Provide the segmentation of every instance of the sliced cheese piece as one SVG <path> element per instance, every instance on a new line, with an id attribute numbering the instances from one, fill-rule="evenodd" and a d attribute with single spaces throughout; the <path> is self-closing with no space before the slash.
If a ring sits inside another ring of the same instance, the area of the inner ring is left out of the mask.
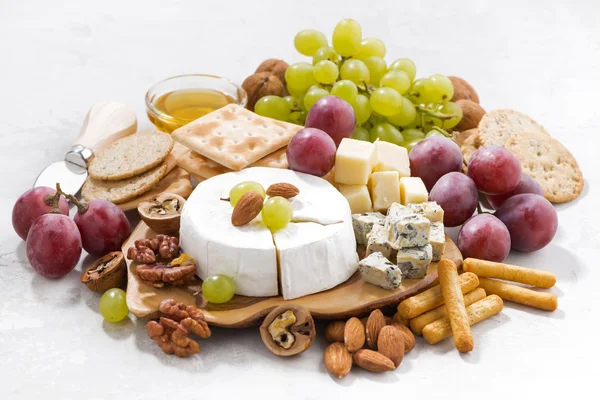
<path id="1" fill-rule="evenodd" d="M 390 290 L 398 288 L 402 281 L 402 274 L 399 268 L 388 260 L 382 253 L 377 252 L 371 254 L 359 262 L 359 269 L 364 281 L 381 287 Z"/>
<path id="2" fill-rule="evenodd" d="M 353 139 L 343 138 L 336 152 L 334 181 L 338 183 L 348 185 L 367 185 L 369 178 L 372 171 L 372 166 L 374 155 L 374 145 L 369 142 Z"/>
<path id="3" fill-rule="evenodd" d="M 389 237 L 393 247 L 397 249 L 408 247 L 423 246 L 429 244 L 430 221 L 421 215 L 417 214 L 414 214 L 395 218 L 386 219 L 386 223 L 385 227 L 389 229 Z"/>
<path id="4" fill-rule="evenodd" d="M 373 210 L 381 212 L 387 212 L 388 208 L 394 203 L 400 202 L 399 175 L 397 171 L 385 171 L 381 172 L 375 172 L 371 174 L 369 182 L 370 191 L 372 196 Z"/>
<path id="5" fill-rule="evenodd" d="M 397 264 L 402 273 L 402 277 L 409 279 L 422 279 L 427 275 L 428 269 L 432 260 L 432 246 L 428 244 L 426 246 L 406 248 L 399 250 L 397 256 Z"/>
<path id="6" fill-rule="evenodd" d="M 440 261 L 444 252 L 445 248 L 445 233 L 444 226 L 442 222 L 432 222 L 430 226 L 430 230 L 429 241 L 432 247 L 432 261 L 436 262 Z"/>
<path id="7" fill-rule="evenodd" d="M 410 203 L 420 203 L 428 201 L 428 193 L 426 188 L 423 182 L 420 178 L 416 177 L 401 177 L 400 180 L 400 186 L 401 202 L 404 206 Z"/>
<path id="8" fill-rule="evenodd" d="M 274 232 L 273 240 L 278 250 L 279 258 L 282 295 L 287 300 L 296 298 L 326 290 L 346 281 L 355 273 L 358 267 L 358 259 L 353 229 L 351 220 L 340 223 L 326 226 L 309 222 L 305 223 L 291 223 L 281 230 Z"/>
<path id="9" fill-rule="evenodd" d="M 373 172 L 388 171 L 394 171 L 398 172 L 400 177 L 410 177 L 410 164 L 407 149 L 389 142 L 379 140 L 374 143 L 375 149 Z"/>
<path id="10" fill-rule="evenodd" d="M 373 211 L 371 198 L 368 189 L 366 185 L 348 185 L 338 184 L 337 188 L 346 200 L 350 207 L 352 214 L 361 214 Z"/>
<path id="11" fill-rule="evenodd" d="M 385 216 L 378 212 L 368 212 L 363 214 L 353 214 L 352 216 L 353 226 L 357 243 L 363 245 L 367 245 L 367 236 L 371 231 L 374 225 L 379 225 L 383 226 L 385 221 Z"/>
<path id="12" fill-rule="evenodd" d="M 389 240 L 390 233 L 388 229 L 380 225 L 374 225 L 371 231 L 367 236 L 367 241 L 366 254 L 367 256 L 373 253 L 379 252 L 385 257 L 390 260 L 394 260 L 397 250 L 393 248 Z"/>
<path id="13" fill-rule="evenodd" d="M 412 209 L 414 213 L 423 215 L 426 218 L 430 220 L 430 222 L 443 222 L 444 210 L 434 201 L 427 201 L 427 202 L 415 204 L 408 204 L 408 207 Z"/>

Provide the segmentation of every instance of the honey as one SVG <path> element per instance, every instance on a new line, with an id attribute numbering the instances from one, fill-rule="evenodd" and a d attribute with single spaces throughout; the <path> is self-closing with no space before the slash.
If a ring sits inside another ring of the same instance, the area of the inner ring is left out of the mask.
<path id="1" fill-rule="evenodd" d="M 170 91 L 155 98 L 152 102 L 153 110 L 148 110 L 148 116 L 152 123 L 160 130 L 164 132 L 170 133 L 176 129 L 228 104 L 237 103 L 236 99 L 229 94 L 213 89 L 193 89 L 186 89 Z"/>

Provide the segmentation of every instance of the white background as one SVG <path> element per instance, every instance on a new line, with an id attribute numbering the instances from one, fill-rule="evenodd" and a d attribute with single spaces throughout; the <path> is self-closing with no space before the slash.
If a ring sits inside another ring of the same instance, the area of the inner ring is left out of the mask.
<path id="1" fill-rule="evenodd" d="M 54 398 L 59 399 L 243 398 L 322 399 L 435 397 L 440 398 L 548 398 L 597 392 L 600 303 L 598 252 L 600 245 L 598 209 L 600 111 L 600 33 L 597 1 L 363 1 L 168 1 L 164 0 L 38 1 L 0 0 L 0 227 L 0 399 Z M 10 213 L 17 196 L 30 188 L 39 171 L 50 162 L 61 159 L 78 133 L 86 110 L 97 100 L 114 99 L 134 107 L 142 127 L 149 126 L 143 103 L 145 91 L 158 80 L 183 73 L 213 73 L 241 82 L 264 59 L 277 56 L 291 62 L 303 60 L 293 49 L 294 33 L 305 28 L 318 28 L 329 36 L 336 22 L 348 16 L 361 22 L 364 35 L 383 38 L 388 48 L 388 63 L 399 56 L 414 59 L 420 76 L 439 73 L 464 77 L 475 86 L 486 109 L 508 107 L 527 113 L 539 121 L 574 153 L 585 176 L 585 190 L 578 200 L 557 207 L 560 226 L 553 243 L 535 254 L 511 254 L 509 262 L 553 271 L 559 279 L 554 291 L 559 297 L 559 311 L 548 313 L 508 304 L 502 313 L 474 327 L 476 351 L 460 356 L 450 340 L 432 347 L 420 340 L 396 372 L 377 375 L 355 369 L 342 381 L 328 375 L 321 360 L 325 343 L 322 337 L 305 353 L 292 359 L 276 358 L 262 344 L 257 329 L 233 330 L 215 329 L 212 338 L 201 342 L 201 354 L 184 360 L 164 355 L 146 335 L 144 324 L 133 317 L 120 324 L 105 323 L 98 312 L 98 297 L 79 282 L 81 265 L 62 280 L 51 281 L 35 274 L 26 261 L 25 246 L 11 228 Z"/>

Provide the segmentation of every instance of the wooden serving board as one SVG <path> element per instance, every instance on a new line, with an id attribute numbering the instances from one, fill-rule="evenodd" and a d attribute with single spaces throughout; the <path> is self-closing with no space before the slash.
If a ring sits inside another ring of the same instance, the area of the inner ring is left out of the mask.
<path id="1" fill-rule="evenodd" d="M 329 290 L 300 298 L 286 301 L 281 296 L 273 297 L 258 297 L 236 296 L 229 302 L 222 304 L 211 304 L 206 302 L 201 293 L 201 280 L 193 281 L 186 287 L 172 287 L 156 288 L 141 284 L 133 271 L 137 264 L 127 260 L 128 267 L 127 303 L 131 312 L 138 317 L 152 317 L 156 314 L 158 306 L 163 299 L 173 298 L 187 304 L 195 304 L 201 309 L 210 325 L 234 328 L 246 327 L 256 325 L 274 308 L 282 304 L 295 304 L 306 307 L 315 319 L 342 319 L 365 314 L 374 309 L 397 304 L 404 299 L 428 288 L 437 282 L 437 263 L 432 263 L 425 279 L 405 279 L 397 290 L 389 290 L 364 282 L 358 272 L 347 281 Z M 142 220 L 123 245 L 123 253 L 138 239 L 153 237 L 155 234 Z M 462 255 L 453 241 L 446 235 L 446 247 L 443 257 L 454 261 L 459 267 L 462 263 Z"/>

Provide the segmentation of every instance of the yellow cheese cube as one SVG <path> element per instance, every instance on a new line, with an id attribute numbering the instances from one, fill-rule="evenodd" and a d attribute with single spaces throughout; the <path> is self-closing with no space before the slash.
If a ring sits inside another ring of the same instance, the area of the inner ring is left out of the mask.
<path id="1" fill-rule="evenodd" d="M 372 166 L 374 151 L 374 144 L 365 141 L 343 138 L 336 153 L 335 168 L 334 178 L 335 182 L 347 185 L 366 185 L 372 170 Z"/>
<path id="2" fill-rule="evenodd" d="M 426 188 L 423 182 L 420 178 L 416 177 L 401 177 L 400 180 L 400 186 L 401 204 L 406 205 L 410 203 L 420 203 L 428 201 L 428 193 Z"/>
<path id="3" fill-rule="evenodd" d="M 337 184 L 336 188 L 337 187 L 340 192 L 347 200 L 350 206 L 352 214 L 360 214 L 373 211 L 371 199 L 366 185 L 351 185 Z"/>
<path id="4" fill-rule="evenodd" d="M 400 177 L 410 177 L 410 164 L 407 149 L 403 147 L 387 142 L 378 140 L 374 144 L 375 150 L 373 170 L 374 172 L 385 171 L 397 171 Z"/>
<path id="5" fill-rule="evenodd" d="M 391 204 L 400 202 L 400 196 L 399 175 L 397 171 L 384 171 L 382 172 L 376 172 L 372 173 L 369 182 L 369 186 L 372 196 L 373 210 L 385 213 L 391 205 Z"/>

